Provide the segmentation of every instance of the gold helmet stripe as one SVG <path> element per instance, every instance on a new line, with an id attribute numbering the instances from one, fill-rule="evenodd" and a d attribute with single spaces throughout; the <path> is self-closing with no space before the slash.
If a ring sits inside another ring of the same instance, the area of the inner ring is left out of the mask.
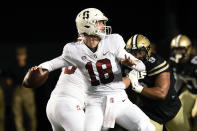
<path id="1" fill-rule="evenodd" d="M 175 46 L 177 47 L 181 46 L 179 45 L 180 43 L 180 39 L 182 35 L 178 35 L 175 42 Z"/>
<path id="2" fill-rule="evenodd" d="M 132 40 L 132 49 L 137 49 L 138 48 L 137 45 L 137 38 L 138 34 L 134 35 L 134 36 Z"/>

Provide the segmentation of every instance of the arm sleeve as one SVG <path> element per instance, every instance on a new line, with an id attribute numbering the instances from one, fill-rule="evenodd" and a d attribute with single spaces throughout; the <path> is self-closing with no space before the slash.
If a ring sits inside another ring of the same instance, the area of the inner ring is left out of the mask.
<path id="1" fill-rule="evenodd" d="M 125 43 L 123 39 L 119 34 L 117 37 L 117 39 L 118 45 L 116 53 L 116 58 L 117 56 L 118 60 L 123 59 L 125 59 L 125 55 L 126 53 L 127 57 L 131 57 L 129 58 L 134 61 L 136 64 L 137 65 L 135 65 L 131 67 L 129 67 L 138 71 L 146 71 L 146 69 L 144 63 L 140 60 L 135 57 L 131 54 L 126 51 L 124 47 L 125 47 Z"/>
<path id="2" fill-rule="evenodd" d="M 63 67 L 70 66 L 70 64 L 61 56 L 58 57 L 51 60 L 40 64 L 39 66 L 42 66 L 42 68 L 48 69 L 49 73 L 50 72 Z"/>
<path id="3" fill-rule="evenodd" d="M 62 55 L 53 59 L 49 61 L 47 61 L 43 63 L 42 63 L 38 66 L 43 66 L 41 67 L 49 70 L 49 72 L 50 72 L 63 67 L 71 66 L 73 65 L 66 60 L 66 56 L 70 54 L 69 53 L 66 48 L 66 45 L 63 50 L 63 51 Z"/>

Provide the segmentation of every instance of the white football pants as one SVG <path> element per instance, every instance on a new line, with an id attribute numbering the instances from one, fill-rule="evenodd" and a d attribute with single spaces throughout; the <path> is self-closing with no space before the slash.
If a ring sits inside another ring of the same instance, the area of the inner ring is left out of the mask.
<path id="1" fill-rule="evenodd" d="M 108 109 L 107 108 L 108 112 L 111 111 L 112 116 L 108 115 L 109 116 L 108 121 L 110 121 L 116 118 L 116 123 L 123 127 L 124 128 L 130 131 L 155 131 L 155 127 L 154 126 L 150 121 L 149 117 L 143 112 L 142 111 L 139 107 L 134 104 L 128 99 L 126 94 L 122 96 L 122 93 L 120 94 L 121 93 L 114 95 L 109 99 L 108 99 L 112 104 L 111 109 Z M 100 131 L 102 127 L 102 126 L 105 122 L 106 111 L 106 97 L 107 96 L 103 97 L 99 96 L 101 97 L 93 97 L 89 98 L 87 103 L 85 115 L 85 131 Z M 111 122 L 109 125 L 112 123 L 114 122 Z"/>
<path id="2" fill-rule="evenodd" d="M 54 97 L 52 96 L 49 100 L 46 108 L 47 116 L 52 126 L 53 131 L 84 131 L 84 126 L 85 114 L 83 110 L 83 105 L 76 99 L 72 97 L 66 96 L 68 97 Z"/>

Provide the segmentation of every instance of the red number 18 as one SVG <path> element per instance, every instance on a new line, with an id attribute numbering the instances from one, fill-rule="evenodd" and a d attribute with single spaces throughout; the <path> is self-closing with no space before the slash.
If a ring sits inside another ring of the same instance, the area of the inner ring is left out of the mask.
<path id="1" fill-rule="evenodd" d="M 96 76 L 93 69 L 92 62 L 88 62 L 85 67 L 87 68 L 85 69 L 87 69 L 91 79 L 91 85 L 94 86 L 100 85 L 100 83 L 105 84 L 112 82 L 114 79 L 114 75 L 113 75 L 111 63 L 109 59 L 101 59 L 103 60 L 98 60 L 96 63 L 96 67 L 99 75 L 100 81 L 96 79 Z M 106 66 L 105 68 L 103 67 Z"/>

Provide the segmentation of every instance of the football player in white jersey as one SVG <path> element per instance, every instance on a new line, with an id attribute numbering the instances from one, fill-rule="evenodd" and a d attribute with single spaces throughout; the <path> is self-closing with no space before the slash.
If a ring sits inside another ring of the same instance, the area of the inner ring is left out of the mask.
<path id="1" fill-rule="evenodd" d="M 145 71 L 145 65 L 139 60 L 129 53 L 124 49 L 125 43 L 123 39 L 120 35 L 116 34 L 110 34 L 111 28 L 110 26 L 106 26 L 105 24 L 108 19 L 100 10 L 93 8 L 88 8 L 83 10 L 77 15 L 76 22 L 78 32 L 83 39 L 82 41 L 78 42 L 70 43 L 66 44 L 63 50 L 63 54 L 55 59 L 42 63 L 40 66 L 49 70 L 49 72 L 62 67 L 69 66 L 76 66 L 82 73 L 88 82 L 87 97 L 86 105 L 85 122 L 85 131 L 100 131 L 102 126 L 109 128 L 113 128 L 116 120 L 117 123 L 128 130 L 145 131 L 154 131 L 155 129 L 154 125 L 152 125 L 149 118 L 135 105 L 129 100 L 126 93 L 124 89 L 130 84 L 130 81 L 122 80 L 120 65 L 119 63 L 121 62 L 129 67 L 133 68 L 139 71 Z"/>

